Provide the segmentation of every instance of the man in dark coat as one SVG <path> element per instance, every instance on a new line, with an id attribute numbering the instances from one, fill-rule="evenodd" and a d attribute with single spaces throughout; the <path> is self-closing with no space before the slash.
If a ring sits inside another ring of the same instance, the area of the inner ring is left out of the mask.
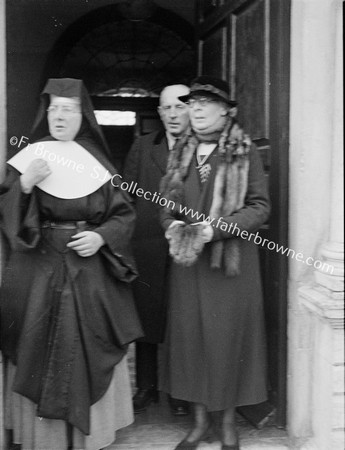
<path id="1" fill-rule="evenodd" d="M 134 252 L 140 275 L 133 287 L 137 308 L 144 328 L 145 336 L 141 341 L 136 343 L 136 381 L 138 390 L 133 400 L 135 413 L 143 412 L 152 401 L 158 402 L 157 380 L 158 376 L 157 360 L 158 344 L 164 339 L 166 312 L 166 300 L 165 296 L 166 272 L 168 261 L 168 245 L 159 221 L 159 205 L 154 200 L 154 193 L 158 199 L 160 181 L 166 172 L 168 153 L 174 145 L 177 139 L 183 135 L 189 127 L 189 113 L 188 108 L 177 96 L 189 94 L 189 88 L 183 85 L 172 85 L 164 88 L 160 96 L 160 104 L 158 111 L 165 129 L 139 138 L 134 143 L 127 158 L 124 171 L 124 177 L 127 182 L 136 182 L 138 187 L 151 193 L 145 196 L 151 200 L 140 197 L 135 197 L 137 220 L 133 244 Z M 170 399 L 171 411 L 176 415 L 185 415 L 188 411 L 188 405 L 184 402 L 174 399 Z"/>

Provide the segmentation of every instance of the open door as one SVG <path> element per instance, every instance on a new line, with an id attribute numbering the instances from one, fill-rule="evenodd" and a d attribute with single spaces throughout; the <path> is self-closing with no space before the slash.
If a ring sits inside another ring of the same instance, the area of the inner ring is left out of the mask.
<path id="1" fill-rule="evenodd" d="M 287 248 L 288 188 L 289 62 L 290 0 L 197 0 L 196 31 L 198 50 L 198 75 L 206 75 L 220 77 L 228 81 L 231 89 L 231 96 L 239 102 L 238 118 L 255 142 L 262 158 L 266 174 L 269 179 L 272 207 L 271 219 L 260 231 L 261 236 Z M 262 426 L 271 412 L 275 409 L 274 421 L 277 426 L 284 427 L 286 422 L 286 363 L 287 343 L 286 328 L 287 306 L 287 259 L 273 251 L 261 247 L 260 252 L 262 267 L 268 344 L 269 402 L 251 407 L 242 407 L 237 410 L 258 427 Z"/>
<path id="2" fill-rule="evenodd" d="M 102 129 L 106 139 L 110 146 L 112 158 L 112 162 L 118 171 L 121 172 L 127 155 L 135 138 L 162 128 L 162 125 L 157 110 L 159 99 L 158 97 L 145 97 L 141 98 L 131 97 L 121 97 L 93 96 L 92 100 L 95 111 L 115 111 L 130 112 L 134 113 L 134 119 L 133 123 L 125 125 L 112 124 L 102 125 Z"/>

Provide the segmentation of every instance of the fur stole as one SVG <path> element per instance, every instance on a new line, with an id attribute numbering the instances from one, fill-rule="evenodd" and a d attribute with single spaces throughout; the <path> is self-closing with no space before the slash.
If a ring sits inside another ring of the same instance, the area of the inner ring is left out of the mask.
<path id="1" fill-rule="evenodd" d="M 249 136 L 245 134 L 234 118 L 230 117 L 218 139 L 218 163 L 214 182 L 213 195 L 209 216 L 216 219 L 228 216 L 243 207 L 247 190 L 249 165 L 249 154 L 251 143 Z M 184 206 L 184 183 L 194 154 L 199 144 L 199 139 L 192 130 L 176 143 L 175 147 L 170 151 L 166 175 L 162 179 L 160 188 L 163 195 L 167 200 L 172 200 L 175 205 L 174 212 L 180 211 L 180 205 Z M 200 245 L 200 233 L 196 230 L 190 231 L 186 228 L 195 227 L 195 225 L 179 226 L 174 232 L 169 235 L 171 256 L 179 263 L 185 265 L 190 265 L 195 261 L 202 250 L 203 245 Z M 240 274 L 240 238 L 230 238 L 224 240 L 212 241 L 210 268 L 218 269 L 223 268 L 227 276 L 234 276 Z M 184 256 L 184 249 L 189 254 Z M 195 248 L 195 254 L 193 254 L 193 248 Z"/>

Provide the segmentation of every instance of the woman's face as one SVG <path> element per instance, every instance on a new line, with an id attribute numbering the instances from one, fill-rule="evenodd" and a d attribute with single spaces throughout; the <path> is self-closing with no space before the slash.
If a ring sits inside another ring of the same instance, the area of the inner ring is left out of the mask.
<path id="1" fill-rule="evenodd" d="M 78 97 L 69 98 L 54 96 L 56 95 L 50 95 L 50 104 L 47 110 L 47 117 L 50 135 L 58 140 L 67 141 L 72 141 L 76 136 L 80 128 L 82 122 L 81 103 Z"/>
<path id="2" fill-rule="evenodd" d="M 197 132 L 204 133 L 213 132 L 223 127 L 228 111 L 228 109 L 224 102 L 215 99 L 207 96 L 200 95 L 192 97 L 189 101 L 190 115 L 191 122 L 193 129 Z"/>

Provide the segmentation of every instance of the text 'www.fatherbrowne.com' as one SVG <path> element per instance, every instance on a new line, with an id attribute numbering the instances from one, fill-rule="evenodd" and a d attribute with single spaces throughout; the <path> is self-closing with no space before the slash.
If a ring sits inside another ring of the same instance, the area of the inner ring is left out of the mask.
<path id="1" fill-rule="evenodd" d="M 187 207 L 179 204 L 179 213 L 184 216 L 188 217 L 194 222 L 204 222 L 227 233 L 245 240 L 254 242 L 255 244 L 285 256 L 290 257 L 308 266 L 312 266 L 316 269 L 332 274 L 334 270 L 334 266 L 309 256 L 305 258 L 303 253 L 294 250 L 279 244 L 266 238 L 260 236 L 259 232 L 251 233 L 246 230 L 241 230 L 237 223 L 227 221 L 223 217 L 215 218 Z M 133 181 L 129 183 L 125 181 L 119 182 L 123 177 L 118 174 L 112 177 L 111 182 L 114 187 L 118 187 L 138 197 L 143 197 L 145 200 L 150 201 L 176 211 L 176 205 L 174 201 L 166 199 L 161 193 L 146 191 L 138 186 L 138 183 Z M 115 178 L 119 184 L 115 184 Z"/>

